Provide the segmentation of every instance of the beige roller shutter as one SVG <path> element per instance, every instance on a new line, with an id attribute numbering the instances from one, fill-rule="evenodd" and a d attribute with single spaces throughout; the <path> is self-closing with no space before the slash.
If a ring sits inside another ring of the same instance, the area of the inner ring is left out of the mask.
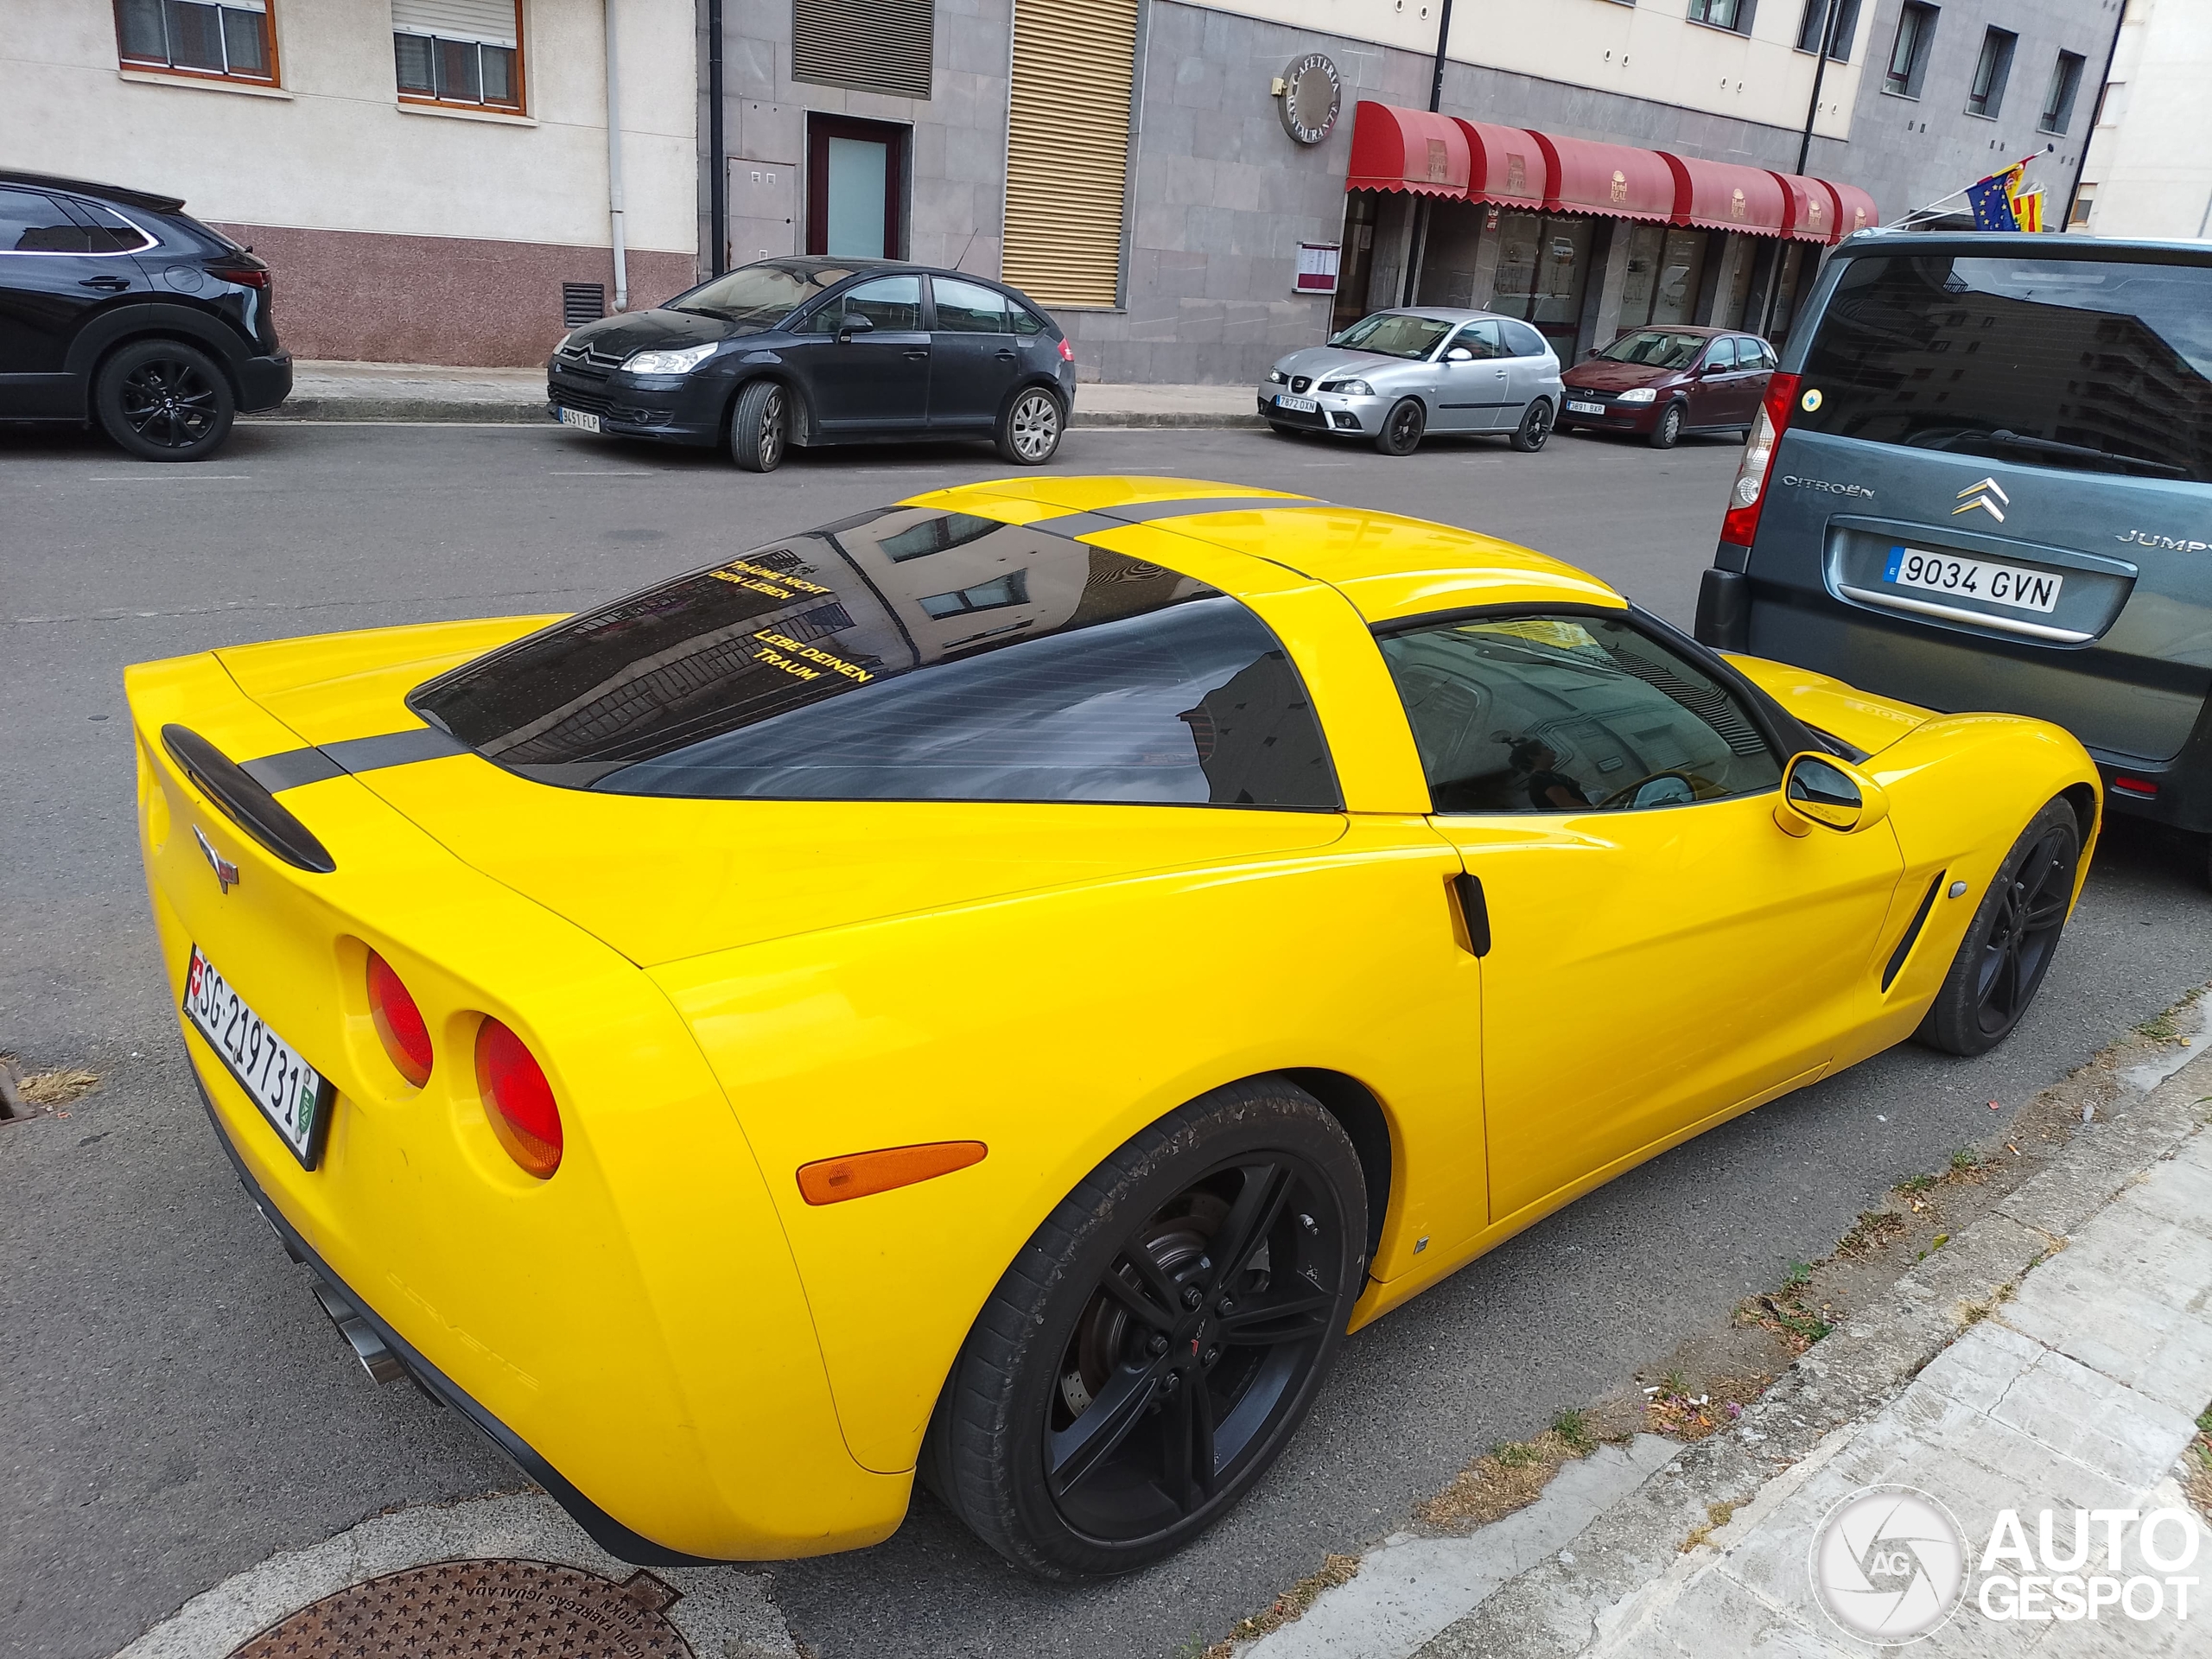
<path id="1" fill-rule="evenodd" d="M 1109 306 L 1116 303 L 1127 179 L 1138 0 L 1015 0 L 1002 271 L 1005 279 L 1044 304 Z"/>

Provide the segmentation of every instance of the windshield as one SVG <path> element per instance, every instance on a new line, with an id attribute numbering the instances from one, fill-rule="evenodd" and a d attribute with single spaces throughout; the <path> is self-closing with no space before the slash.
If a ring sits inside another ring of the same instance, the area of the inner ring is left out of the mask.
<path id="1" fill-rule="evenodd" d="M 1399 314 L 1387 313 L 1370 315 L 1332 338 L 1331 346 L 1409 359 L 1426 359 L 1456 325 L 1449 321 Z"/>
<path id="2" fill-rule="evenodd" d="M 793 537 L 563 621 L 417 689 L 412 707 L 488 760 L 538 782 L 614 793 L 718 798 L 1077 801 L 1305 808 L 1335 807 L 1339 798 L 1319 728 L 1296 670 L 1264 623 L 1239 601 L 1176 571 L 1053 534 L 968 514 L 895 507 Z"/>
<path id="3" fill-rule="evenodd" d="M 753 332 L 772 327 L 804 302 L 850 276 L 852 270 L 833 267 L 813 268 L 766 264 L 743 267 L 669 302 L 664 308 L 702 315 L 728 321 Z"/>
<path id="4" fill-rule="evenodd" d="M 1705 336 L 1665 331 L 1649 330 L 1622 336 L 1597 353 L 1600 359 L 1623 363 L 1667 369 L 1677 369 L 1688 367 L 1707 342 Z"/>
<path id="5" fill-rule="evenodd" d="M 2202 264 L 2041 257 L 1900 255 L 1848 260 L 1803 366 L 1807 407 L 1793 423 L 1815 431 L 2067 469 L 2212 483 L 2212 269 Z"/>

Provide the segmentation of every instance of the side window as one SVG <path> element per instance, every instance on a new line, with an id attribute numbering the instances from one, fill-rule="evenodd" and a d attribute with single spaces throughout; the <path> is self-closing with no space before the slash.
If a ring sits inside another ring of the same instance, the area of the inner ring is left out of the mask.
<path id="1" fill-rule="evenodd" d="M 1522 322 L 1508 321 L 1500 325 L 1503 333 L 1505 355 L 1519 357 L 1542 355 L 1548 348 L 1546 341 L 1539 332 Z"/>
<path id="2" fill-rule="evenodd" d="M 1486 321 L 1468 323 L 1462 327 L 1446 348 L 1446 356 L 1454 346 L 1468 349 L 1477 359 L 1494 359 L 1504 355 L 1497 322 Z"/>
<path id="3" fill-rule="evenodd" d="M 1703 365 L 1709 371 L 1724 372 L 1732 370 L 1737 366 L 1738 359 L 1736 343 L 1732 339 L 1724 338 L 1713 341 L 1708 349 Z"/>
<path id="4" fill-rule="evenodd" d="M 119 215 L 100 204 L 82 200 L 62 198 L 60 204 L 88 230 L 86 251 L 96 253 L 132 252 L 154 245 L 150 238 Z"/>
<path id="5" fill-rule="evenodd" d="M 1014 333 L 1023 337 L 1033 337 L 1043 332 L 1046 326 L 1043 320 L 1020 304 L 1009 304 Z"/>
<path id="6" fill-rule="evenodd" d="M 1460 620 L 1393 632 L 1380 640 L 1416 741 L 1436 811 L 1440 813 L 1576 812 L 1682 805 L 1775 789 L 1782 765 L 1730 689 L 1622 618 L 1564 616 Z"/>
<path id="7" fill-rule="evenodd" d="M 0 252 L 39 253 L 83 253 L 88 251 L 92 233 L 66 212 L 58 202 L 42 194 L 11 189 L 0 189 Z"/>
<path id="8" fill-rule="evenodd" d="M 1007 334 L 1007 301 L 996 290 L 950 278 L 933 277 L 932 283 L 936 308 L 936 327 L 941 331 L 988 334 Z"/>
<path id="9" fill-rule="evenodd" d="M 806 330 L 812 333 L 835 333 L 842 315 L 865 316 L 875 330 L 917 331 L 920 327 L 920 279 L 918 275 L 884 277 L 860 284 L 820 307 L 807 319 Z"/>

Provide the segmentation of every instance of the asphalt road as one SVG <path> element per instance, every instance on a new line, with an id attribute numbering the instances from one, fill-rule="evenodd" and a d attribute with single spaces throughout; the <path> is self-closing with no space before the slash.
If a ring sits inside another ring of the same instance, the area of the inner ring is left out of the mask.
<path id="1" fill-rule="evenodd" d="M 574 607 L 863 506 L 1006 471 L 987 450 L 903 449 L 806 458 L 756 479 L 713 458 L 617 447 L 554 429 L 251 425 L 200 467 L 137 466 L 90 438 L 6 439 L 0 465 L 0 1042 L 34 1065 L 86 1063 L 107 1080 L 69 1115 L 0 1128 L 0 1654 L 105 1656 L 190 1597 L 274 1552 L 306 1546 L 385 1507 L 516 1484 L 515 1474 L 467 1428 L 410 1391 L 368 1384 L 238 1191 L 191 1093 L 143 910 L 119 672 L 127 663 L 244 640 L 447 617 Z M 1597 1394 L 1833 1242 L 1891 1183 L 1988 1131 L 1991 1098 L 2014 1104 L 2212 974 L 2212 908 L 2195 848 L 2123 829 L 2110 837 L 2039 1005 L 2010 1043 L 1975 1063 L 1902 1048 L 1726 1127 L 1611 1185 L 1351 1341 L 1314 1420 L 1253 1499 L 1195 1548 L 1142 1576 L 1079 1591 L 1020 1580 L 924 1497 L 899 1535 L 872 1552 L 779 1567 L 775 1592 L 794 1629 L 821 1655 L 1165 1656 L 1218 1635 L 1321 1559 L 1385 1533 L 1471 1456 Z M 1181 474 L 1273 486 L 1447 520 L 1523 541 L 1591 568 L 1661 613 L 1687 624 L 1737 451 L 1722 442 L 1672 451 L 1569 438 L 1532 457 L 1481 444 L 1431 448 L 1408 461 L 1249 431 L 1076 431 L 1058 470 Z"/>

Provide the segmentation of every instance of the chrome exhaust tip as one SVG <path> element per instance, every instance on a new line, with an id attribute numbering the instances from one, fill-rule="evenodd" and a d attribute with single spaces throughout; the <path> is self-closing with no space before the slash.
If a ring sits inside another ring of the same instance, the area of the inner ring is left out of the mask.
<path id="1" fill-rule="evenodd" d="M 314 1293 L 328 1317 L 348 1343 L 370 1379 L 382 1386 L 408 1379 L 410 1373 L 398 1355 L 391 1350 L 357 1308 L 342 1294 L 317 1276 L 313 1281 Z"/>

